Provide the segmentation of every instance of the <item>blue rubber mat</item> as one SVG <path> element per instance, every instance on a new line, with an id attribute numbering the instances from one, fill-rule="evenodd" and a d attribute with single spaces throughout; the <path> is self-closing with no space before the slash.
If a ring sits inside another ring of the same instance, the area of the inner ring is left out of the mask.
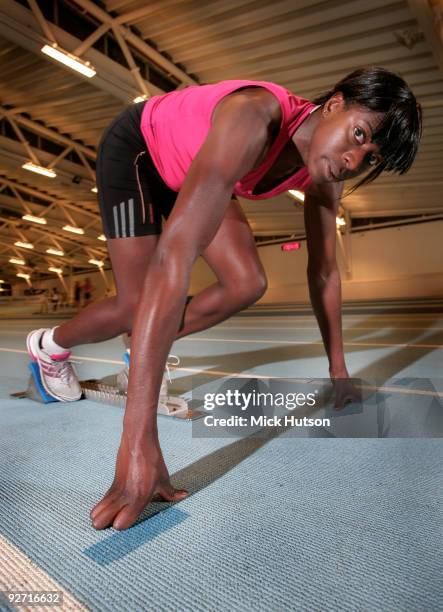
<path id="1" fill-rule="evenodd" d="M 160 504 L 144 514 L 145 518 L 129 531 L 93 531 L 87 513 L 111 482 L 122 417 L 121 409 L 90 403 L 36 405 L 27 400 L 2 405 L 0 533 L 81 602 L 93 610 L 139 609 L 148 610 L 439 610 L 443 604 L 439 572 L 441 556 L 441 476 L 442 446 L 438 440 L 328 440 L 276 439 L 256 444 L 243 440 L 229 441 L 191 439 L 189 423 L 160 420 L 160 435 L 166 461 L 177 485 L 189 488 L 194 494 L 183 502 L 158 512 Z"/>
<path id="2" fill-rule="evenodd" d="M 76 601 L 65 609 L 162 611 L 293 611 L 431 612 L 443 609 L 443 593 L 441 588 L 443 449 L 439 439 L 327 439 L 276 437 L 269 440 L 192 438 L 192 424 L 159 418 L 160 441 L 175 485 L 190 489 L 191 496 L 177 505 L 154 503 L 132 529 L 122 532 L 109 529 L 98 533 L 90 526 L 89 511 L 111 484 L 122 423 L 122 409 L 84 401 L 71 404 L 41 404 L 9 398 L 9 393 L 25 388 L 28 362 L 23 350 L 25 333 L 33 325 L 19 322 L 4 327 L 0 398 L 0 587 L 20 587 L 18 576 L 37 571 L 33 589 L 39 586 L 39 574 Z M 182 341 L 176 346 L 185 366 L 181 381 L 187 381 L 192 369 L 317 376 L 325 371 L 325 358 L 317 344 L 284 346 L 291 338 L 315 342 L 319 335 L 312 318 L 303 321 L 298 330 L 287 330 L 288 320 L 274 319 L 271 333 L 259 321 L 234 319 L 224 326 Z M 385 377 L 438 375 L 442 356 L 441 319 L 397 320 L 395 330 L 391 320 L 361 318 L 345 321 L 348 341 L 392 343 L 393 347 L 350 345 L 348 354 L 353 374 L 383 373 Z M 118 370 L 123 354 L 120 340 L 76 349 L 85 360 L 79 367 L 82 375 L 101 377 Z M 431 347 L 398 347 L 398 343 L 430 343 Z M 0 611 L 9 608 L 0 598 Z"/>

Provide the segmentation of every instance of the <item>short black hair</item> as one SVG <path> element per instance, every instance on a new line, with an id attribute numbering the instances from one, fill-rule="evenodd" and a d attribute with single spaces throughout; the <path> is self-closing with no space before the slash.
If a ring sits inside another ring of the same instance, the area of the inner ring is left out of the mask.
<path id="1" fill-rule="evenodd" d="M 371 182 L 380 175 L 382 171 L 392 172 L 403 174 L 409 170 L 416 156 L 422 133 L 422 109 L 408 85 L 402 77 L 382 67 L 372 66 L 357 69 L 336 84 L 334 88 L 313 100 L 314 104 L 322 105 L 336 93 L 342 92 L 347 107 L 354 104 L 385 115 L 373 135 L 372 142 L 378 145 L 382 159 L 367 175 L 351 188 L 351 192 L 363 185 Z"/>

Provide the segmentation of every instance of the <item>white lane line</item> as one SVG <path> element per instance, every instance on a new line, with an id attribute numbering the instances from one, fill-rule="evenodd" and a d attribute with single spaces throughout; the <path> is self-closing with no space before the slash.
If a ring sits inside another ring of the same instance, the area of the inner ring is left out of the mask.
<path id="1" fill-rule="evenodd" d="M 63 595 L 63 605 L 54 607 L 57 609 L 76 612 L 88 612 L 88 608 L 79 601 L 24 553 L 5 538 L 0 535 L 0 547 L 2 551 L 0 558 L 0 591 L 15 591 L 19 592 L 34 591 L 60 591 Z M 51 608 L 44 606 L 34 605 L 30 606 L 17 604 L 20 610 L 25 610 L 29 612 L 44 612 Z"/>
<path id="2" fill-rule="evenodd" d="M 124 365 L 124 361 L 122 360 L 103 359 L 99 358 L 93 358 L 84 356 L 76 355 L 72 355 L 73 360 L 83 361 L 96 363 L 100 363 L 120 365 Z M 18 349 L 13 349 L 0 347 L 0 352 L 7 352 L 21 354 L 28 354 L 26 350 Z"/>
<path id="3" fill-rule="evenodd" d="M 316 345 L 323 346 L 323 341 L 306 341 L 284 340 L 270 340 L 223 338 L 207 338 L 198 336 L 188 336 L 180 339 L 180 342 L 215 342 L 247 344 L 266 344 L 279 345 L 316 346 Z M 424 349 L 427 348 L 436 349 L 443 348 L 443 345 L 438 344 L 410 343 L 372 343 L 345 341 L 343 346 L 354 346 L 370 348 L 375 347 L 418 348 Z M 81 361 L 121 365 L 124 364 L 123 360 L 115 360 L 85 357 L 83 356 L 72 355 L 72 359 Z M 0 352 L 8 352 L 22 354 L 28 353 L 24 350 L 4 348 L 0 347 Z"/>
<path id="4" fill-rule="evenodd" d="M 393 315 L 385 314 L 387 315 L 367 314 L 368 315 L 358 314 L 352 315 L 342 311 L 342 317 L 349 319 L 357 318 L 360 319 L 371 320 L 386 319 L 390 321 L 395 320 L 415 320 L 413 321 L 422 320 L 420 321 L 435 320 L 440 321 L 442 318 L 440 313 L 429 313 L 415 314 L 401 316 L 392 314 Z M 263 316 L 252 315 L 243 317 L 237 317 L 234 315 L 235 320 L 248 319 L 260 319 L 258 320 L 269 319 L 279 321 L 287 321 L 292 319 L 297 320 L 311 319 L 315 320 L 315 316 L 313 315 L 299 315 L 275 316 L 271 315 Z"/>
<path id="5" fill-rule="evenodd" d="M 212 328 L 215 330 L 246 330 L 268 330 L 272 331 L 285 330 L 301 331 L 306 330 L 320 331 L 318 326 L 309 327 L 307 326 L 300 327 L 294 326 L 285 327 L 287 326 L 247 326 L 249 325 L 241 326 L 234 326 L 223 324 Z M 443 327 L 400 327 L 386 326 L 386 328 L 378 326 L 376 327 L 353 327 L 350 329 L 343 327 L 343 332 L 347 332 L 364 330 L 381 331 L 391 331 L 396 332 L 404 330 L 425 331 L 443 330 Z"/>
<path id="6" fill-rule="evenodd" d="M 319 326 L 300 326 L 294 325 L 288 326 L 274 325 L 270 326 L 242 325 L 244 326 L 235 325 L 231 325 L 228 323 L 223 323 L 210 328 L 215 331 L 238 330 L 261 330 L 263 331 L 268 330 L 273 332 L 281 330 L 286 331 L 288 330 L 297 332 L 306 330 L 319 332 Z M 443 327 L 396 327 L 392 325 L 384 325 L 386 326 L 356 327 L 348 328 L 344 327 L 342 328 L 343 332 L 366 331 L 398 332 L 403 330 L 410 331 L 427 331 L 431 332 L 436 331 L 443 331 Z M 23 336 L 24 331 L 6 330 L 1 330 L 2 335 Z"/>
<path id="7" fill-rule="evenodd" d="M 241 373 L 220 370 L 191 368 L 179 366 L 170 369 L 173 371 L 182 372 L 187 372 L 193 374 L 204 375 L 218 377 L 229 377 L 249 379 L 253 378 L 260 380 L 287 380 L 300 383 L 313 383 L 326 379 L 312 378 L 297 379 L 292 377 L 287 377 L 267 375 L 239 374 Z M 443 398 L 443 392 L 436 392 L 403 389 L 395 387 L 382 387 L 362 386 L 362 388 L 389 392 L 393 393 L 423 395 L 437 395 Z M 124 361 L 107 359 L 85 357 L 79 356 L 73 356 L 73 359 L 77 359 L 80 361 L 87 361 L 93 363 L 106 363 L 118 365 L 124 365 Z M 6 349 L 0 348 L 0 351 L 27 354 L 27 351 L 14 349 Z"/>
<path id="8" fill-rule="evenodd" d="M 280 340 L 235 339 L 231 338 L 208 338 L 202 337 L 188 336 L 180 339 L 181 342 L 185 341 L 196 342 L 222 342 L 264 344 L 295 345 L 301 345 L 305 346 L 314 345 L 323 345 L 323 341 L 302 341 Z M 443 345 L 435 344 L 424 344 L 402 343 L 374 343 L 352 342 L 343 342 L 344 346 L 380 347 L 391 347 L 414 348 L 442 348 Z"/>

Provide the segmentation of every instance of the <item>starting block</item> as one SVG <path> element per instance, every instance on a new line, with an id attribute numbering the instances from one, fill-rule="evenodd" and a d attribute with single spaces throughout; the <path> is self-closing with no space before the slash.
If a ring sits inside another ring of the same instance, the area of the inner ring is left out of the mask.
<path id="1" fill-rule="evenodd" d="M 125 365 L 123 370 L 114 375 L 108 376 L 102 379 L 91 379 L 80 381 L 84 399 L 88 399 L 92 401 L 124 408 L 126 404 L 129 369 L 129 354 L 125 351 L 124 358 Z M 202 412 L 191 409 L 185 399 L 161 393 L 158 405 L 157 414 L 164 416 L 176 418 L 183 420 L 194 420 L 203 416 Z M 32 361 L 28 364 L 31 372 L 27 390 L 11 394 L 14 398 L 27 398 L 45 404 L 60 401 L 48 394 L 42 383 L 38 364 Z"/>
<path id="2" fill-rule="evenodd" d="M 35 401 L 46 404 L 48 403 L 57 402 L 58 400 L 49 394 L 45 389 L 42 383 L 38 365 L 36 362 L 31 361 L 28 365 L 31 373 L 26 391 L 11 394 L 15 397 L 20 397 L 18 398 L 26 397 Z"/>

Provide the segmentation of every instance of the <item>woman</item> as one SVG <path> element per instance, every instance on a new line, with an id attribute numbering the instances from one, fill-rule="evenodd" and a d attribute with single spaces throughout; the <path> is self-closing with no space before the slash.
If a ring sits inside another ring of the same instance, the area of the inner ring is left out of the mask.
<path id="1" fill-rule="evenodd" d="M 69 362 L 69 349 L 78 344 L 102 341 L 132 329 L 132 359 L 122 437 L 112 487 L 90 513 L 94 527 L 124 529 L 132 525 L 156 492 L 165 500 L 181 500 L 187 492 L 172 488 L 157 437 L 156 410 L 164 366 L 173 340 L 216 324 L 261 298 L 266 288 L 266 280 L 250 228 L 234 195 L 261 200 L 293 188 L 305 191 L 305 218 L 309 259 L 308 277 L 311 300 L 321 330 L 339 407 L 355 396 L 345 364 L 342 345 L 340 280 L 335 257 L 336 216 L 344 181 L 365 174 L 357 186 L 375 179 L 383 170 L 404 173 L 410 168 L 417 152 L 421 131 L 421 112 L 414 96 L 402 78 L 379 67 L 359 69 L 338 83 L 330 92 L 311 103 L 270 82 L 230 81 L 172 92 L 124 110 L 104 133 L 97 160 L 97 180 L 101 211 L 118 295 L 91 305 L 73 319 L 52 330 L 37 330 L 28 335 L 28 352 L 40 365 L 43 382 L 50 393 L 64 402 L 78 399 L 82 393 Z M 217 276 L 217 282 L 186 302 L 192 264 L 201 254 Z M 162 216 L 169 219 L 160 236 Z"/>

